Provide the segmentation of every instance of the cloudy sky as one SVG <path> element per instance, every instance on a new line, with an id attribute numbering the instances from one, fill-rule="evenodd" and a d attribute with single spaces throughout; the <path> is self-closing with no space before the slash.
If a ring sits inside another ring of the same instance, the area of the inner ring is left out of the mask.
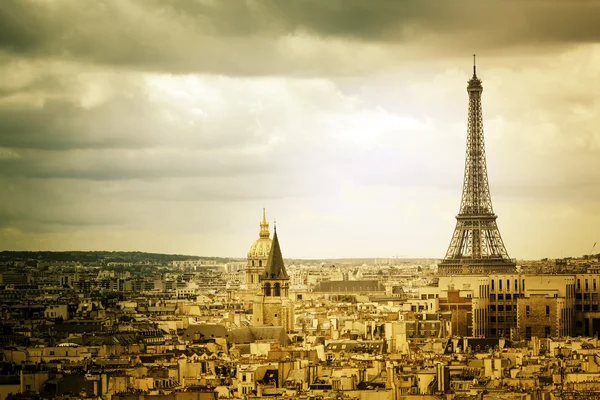
<path id="1" fill-rule="evenodd" d="M 478 53 L 478 74 L 484 82 L 483 106 L 490 186 L 499 227 L 510 255 L 522 259 L 588 254 L 600 235 L 600 3 L 589 1 L 490 1 L 294 0 L 3 0 L 0 9 L 0 249 L 59 250 L 133 250 L 213 256 L 244 256 L 257 236 L 263 205 L 270 220 L 276 218 L 284 257 L 444 257 L 460 203 L 465 148 L 467 105 L 466 83 L 472 72 L 472 53 Z"/>

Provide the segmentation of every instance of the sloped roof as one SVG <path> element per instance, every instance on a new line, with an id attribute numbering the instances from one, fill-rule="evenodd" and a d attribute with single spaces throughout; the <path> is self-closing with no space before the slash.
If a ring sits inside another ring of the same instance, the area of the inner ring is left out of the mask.
<path id="1" fill-rule="evenodd" d="M 185 329 L 184 337 L 189 340 L 194 340 L 195 334 L 199 333 L 201 338 L 205 339 L 216 338 L 228 338 L 228 331 L 224 325 L 216 324 L 199 324 L 197 325 L 190 325 Z"/>
<path id="2" fill-rule="evenodd" d="M 261 278 L 264 279 L 289 279 L 289 276 L 286 271 L 280 247 L 277 234 L 277 230 L 275 229 L 270 253 L 265 271 Z"/>
<path id="3" fill-rule="evenodd" d="M 250 329 L 251 328 L 247 326 L 241 328 L 233 329 L 229 331 L 230 335 L 229 336 L 231 343 L 238 344 L 245 344 L 254 343 L 255 339 L 254 335 Z"/>
<path id="4" fill-rule="evenodd" d="M 322 281 L 317 284 L 313 290 L 313 292 L 328 293 L 362 293 L 385 292 L 385 287 L 379 280 L 357 280 L 355 281 Z"/>
<path id="5" fill-rule="evenodd" d="M 286 383 L 289 382 L 304 382 L 305 380 L 306 373 L 304 369 L 293 369 L 295 370 L 291 370 L 286 378 Z"/>
<path id="6" fill-rule="evenodd" d="M 238 344 L 246 344 L 253 343 L 260 340 L 271 340 L 279 342 L 282 345 L 286 346 L 290 344 L 289 336 L 286 333 L 284 328 L 276 326 L 262 326 L 258 327 L 254 326 L 244 327 L 230 330 L 229 339 L 231 343 Z"/>
<path id="7" fill-rule="evenodd" d="M 251 348 L 250 344 L 236 344 L 231 350 L 232 352 L 235 348 L 236 349 L 238 350 L 240 355 L 247 355 L 251 354 Z"/>
<path id="8" fill-rule="evenodd" d="M 288 345 L 290 341 L 288 335 L 283 327 L 275 326 L 254 326 L 250 328 L 253 333 L 256 340 L 275 340 L 279 341 L 282 345 Z"/>

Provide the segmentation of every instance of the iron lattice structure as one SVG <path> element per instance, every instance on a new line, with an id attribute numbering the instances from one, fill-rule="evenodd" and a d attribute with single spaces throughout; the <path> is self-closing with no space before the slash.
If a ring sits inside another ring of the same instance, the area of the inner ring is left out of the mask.
<path id="1" fill-rule="evenodd" d="M 445 257 L 438 267 L 438 275 L 510 273 L 515 272 L 515 261 L 510 259 L 500 234 L 496 221 L 497 217 L 493 210 L 488 180 L 484 140 L 481 98 L 483 89 L 482 82 L 476 75 L 476 69 L 474 65 L 473 76 L 468 82 L 467 91 L 469 96 L 468 129 L 463 189 L 460 211 L 456 217 L 457 223 Z"/>

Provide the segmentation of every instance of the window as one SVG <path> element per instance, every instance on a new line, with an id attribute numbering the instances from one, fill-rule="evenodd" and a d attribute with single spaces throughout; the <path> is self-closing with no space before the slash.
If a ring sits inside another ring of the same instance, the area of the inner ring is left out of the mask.
<path id="1" fill-rule="evenodd" d="M 499 279 L 499 290 L 502 290 L 502 280 Z"/>
<path id="2" fill-rule="evenodd" d="M 491 323 L 495 323 L 496 321 L 496 316 L 490 316 L 490 321 Z"/>
<path id="3" fill-rule="evenodd" d="M 504 311 L 504 305 L 499 305 L 498 307 L 498 311 Z"/>
<path id="4" fill-rule="evenodd" d="M 581 280 L 579 279 L 577 279 L 577 290 L 581 290 Z"/>
<path id="5" fill-rule="evenodd" d="M 502 294 L 498 294 L 498 298 L 499 302 L 500 300 L 504 300 L 504 295 Z"/>
<path id="6" fill-rule="evenodd" d="M 530 314 L 530 307 L 528 304 L 526 307 L 526 316 L 529 316 Z"/>
<path id="7" fill-rule="evenodd" d="M 588 279 L 585 279 L 585 289 L 586 291 L 589 290 Z"/>
<path id="8" fill-rule="evenodd" d="M 50 351 L 50 356 L 54 356 L 55 352 L 54 354 L 54 351 Z"/>
<path id="9" fill-rule="evenodd" d="M 523 278 L 522 283 L 522 290 L 524 293 L 525 289 L 525 281 Z"/>
<path id="10" fill-rule="evenodd" d="M 528 326 L 526 328 L 526 340 L 531 340 L 532 327 Z"/>
<path id="11" fill-rule="evenodd" d="M 597 289 L 596 280 L 597 279 L 593 279 L 593 290 L 596 290 Z"/>
<path id="12" fill-rule="evenodd" d="M 427 295 L 425 294 L 421 294 L 421 300 L 426 300 L 427 299 Z"/>
<path id="13" fill-rule="evenodd" d="M 494 280 L 491 280 L 491 290 L 495 290 L 494 284 Z"/>
<path id="14" fill-rule="evenodd" d="M 512 311 L 512 306 L 510 305 L 506 305 L 505 308 L 506 311 Z"/>
<path id="15" fill-rule="evenodd" d="M 514 281 L 514 290 L 517 291 L 518 289 L 518 281 L 516 278 Z"/>
<path id="16" fill-rule="evenodd" d="M 510 291 L 510 280 L 507 279 L 506 282 L 506 290 L 509 291 Z"/>
<path id="17" fill-rule="evenodd" d="M 495 301 L 496 299 L 496 295 L 494 294 L 490 294 L 490 299 L 491 301 Z"/>
<path id="18" fill-rule="evenodd" d="M 546 315 L 549 316 L 550 314 L 550 307 L 548 304 L 546 307 Z"/>
<path id="19" fill-rule="evenodd" d="M 550 337 L 551 333 L 550 332 L 551 327 L 549 326 L 545 326 L 545 337 Z"/>
<path id="20" fill-rule="evenodd" d="M 510 294 L 506 294 L 505 297 L 506 300 L 510 300 L 512 299 L 512 295 Z"/>
<path id="21" fill-rule="evenodd" d="M 490 312 L 495 312 L 496 310 L 496 305 L 490 305 L 489 308 Z"/>

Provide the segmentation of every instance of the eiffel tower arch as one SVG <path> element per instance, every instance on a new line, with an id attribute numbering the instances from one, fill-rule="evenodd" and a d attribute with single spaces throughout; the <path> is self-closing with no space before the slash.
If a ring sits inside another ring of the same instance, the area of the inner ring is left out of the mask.
<path id="1" fill-rule="evenodd" d="M 465 274 L 501 274 L 514 273 L 516 265 L 514 260 L 510 258 L 503 242 L 496 221 L 497 217 L 493 210 L 488 180 L 484 140 L 481 98 L 483 89 L 482 82 L 476 75 L 476 68 L 474 64 L 472 77 L 468 82 L 467 90 L 469 98 L 468 127 L 463 188 L 459 214 L 456 217 L 457 223 L 444 259 L 438 266 L 438 275 L 443 276 Z"/>

